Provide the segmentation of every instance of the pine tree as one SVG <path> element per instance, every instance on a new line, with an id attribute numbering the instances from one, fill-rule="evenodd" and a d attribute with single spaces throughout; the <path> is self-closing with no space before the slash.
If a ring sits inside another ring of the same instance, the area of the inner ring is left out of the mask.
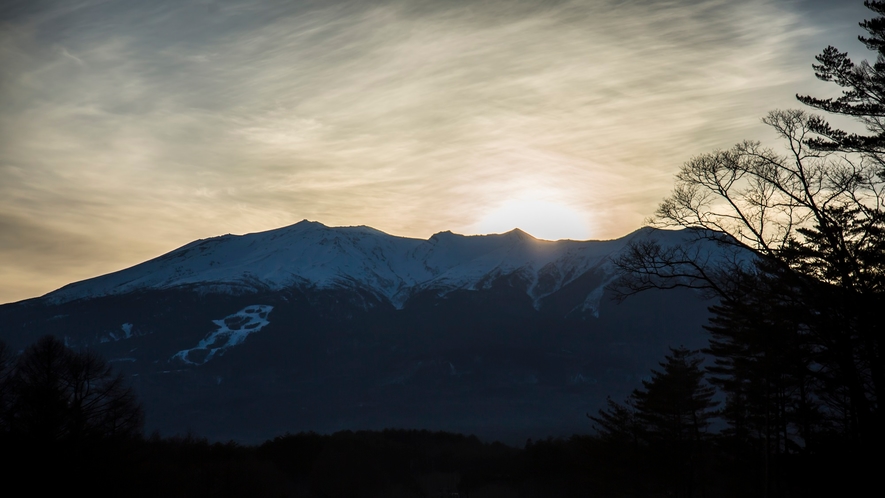
<path id="1" fill-rule="evenodd" d="M 671 354 L 664 357 L 666 361 L 660 364 L 664 371 L 652 370 L 652 380 L 642 382 L 644 388 L 635 390 L 632 395 L 639 417 L 644 423 L 649 438 L 675 443 L 690 442 L 699 442 L 704 436 L 710 420 L 714 415 L 713 408 L 718 404 L 712 400 L 715 390 L 704 381 L 704 373 L 699 367 L 703 360 L 697 355 L 697 351 L 692 351 L 680 346 L 679 348 L 670 348 Z"/>
<path id="2" fill-rule="evenodd" d="M 617 403 L 609 397 L 607 401 L 607 408 L 599 410 L 599 416 L 586 415 L 595 422 L 594 427 L 603 440 L 617 444 L 626 444 L 638 448 L 643 432 L 643 428 L 637 417 L 635 408 L 630 399 L 624 404 Z"/>
<path id="3" fill-rule="evenodd" d="M 662 371 L 652 370 L 652 380 L 643 381 L 643 389 L 636 389 L 632 395 L 640 420 L 644 423 L 646 436 L 649 442 L 653 461 L 657 461 L 657 467 L 664 472 L 663 481 L 669 484 L 668 489 L 677 496 L 693 496 L 696 485 L 703 482 L 703 466 L 704 442 L 710 421 L 715 415 L 713 408 L 719 403 L 712 400 L 715 390 L 705 382 L 704 373 L 700 366 L 703 360 L 697 353 L 681 346 L 677 348 L 670 348 L 671 354 L 664 357 L 666 361 L 661 363 Z"/>
<path id="4" fill-rule="evenodd" d="M 718 403 L 712 400 L 715 390 L 706 384 L 704 371 L 700 367 L 703 360 L 696 352 L 680 347 L 670 349 L 670 353 L 661 364 L 662 371 L 652 370 L 652 379 L 642 382 L 643 388 L 634 390 L 624 406 L 609 399 L 607 409 L 600 410 L 598 417 L 590 417 L 598 424 L 597 430 L 602 438 L 616 444 L 634 446 L 634 461 L 645 466 L 646 478 L 657 487 L 677 496 L 692 496 L 696 485 L 703 482 L 704 469 L 702 464 L 710 419 L 716 415 L 714 409 Z"/>
<path id="5" fill-rule="evenodd" d="M 810 128 L 821 137 L 808 139 L 809 145 L 821 150 L 858 152 L 866 154 L 884 166 L 882 155 L 885 150 L 885 17 L 876 17 L 859 23 L 871 35 L 857 37 L 871 50 L 877 52 L 877 59 L 872 65 L 865 60 L 858 64 L 851 61 L 846 52 L 842 52 L 830 45 L 816 58 L 819 63 L 812 66 L 818 79 L 835 83 L 844 89 L 842 97 L 822 99 L 797 95 L 797 99 L 804 104 L 831 113 L 855 117 L 866 126 L 871 135 L 860 135 L 833 128 L 824 118 L 816 118 Z M 863 4 L 877 14 L 885 15 L 885 1 L 867 1 Z"/>
<path id="6" fill-rule="evenodd" d="M 725 405 L 720 414 L 729 426 L 722 433 L 721 441 L 736 460 L 736 466 L 748 475 L 754 475 L 759 487 L 754 492 L 758 494 L 777 495 L 779 486 L 784 482 L 782 464 L 786 455 L 802 452 L 815 443 L 817 435 L 827 427 L 827 421 L 822 414 L 822 402 L 818 395 L 822 387 L 818 361 L 821 348 L 816 345 L 817 339 L 807 324 L 814 319 L 815 310 L 806 299 L 810 291 L 799 287 L 806 282 L 789 273 L 778 274 L 775 267 L 767 271 L 743 275 L 740 294 L 733 299 L 712 307 L 713 317 L 705 328 L 711 333 L 710 346 L 704 351 L 714 357 L 714 364 L 706 369 L 711 375 L 710 381 L 726 395 Z"/>

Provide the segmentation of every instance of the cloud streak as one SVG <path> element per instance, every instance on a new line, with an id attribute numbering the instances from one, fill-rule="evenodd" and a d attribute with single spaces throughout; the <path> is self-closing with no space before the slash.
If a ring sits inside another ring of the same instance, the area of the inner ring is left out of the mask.
<path id="1" fill-rule="evenodd" d="M 67 234 L 83 248 L 70 255 L 64 244 L 45 245 L 40 262 L 56 257 L 68 271 L 41 272 L 27 253 L 0 245 L 1 302 L 43 293 L 70 281 L 130 265 L 199 237 L 264 230 L 307 218 L 333 225 L 366 224 L 399 235 L 425 237 L 439 230 L 472 231 L 485 214 L 515 198 L 555 202 L 585 214 L 594 238 L 618 237 L 638 227 L 669 188 L 672 174 L 689 156 L 747 138 L 766 138 L 758 118 L 771 108 L 793 106 L 792 96 L 811 80 L 810 57 L 828 43 L 817 41 L 837 27 L 856 24 L 866 13 L 851 11 L 845 23 L 831 26 L 809 21 L 807 3 L 704 0 L 678 2 L 601 0 L 546 2 L 387 1 L 369 2 L 23 2 L 0 11 L 0 109 L 0 210 L 21 246 Z"/>

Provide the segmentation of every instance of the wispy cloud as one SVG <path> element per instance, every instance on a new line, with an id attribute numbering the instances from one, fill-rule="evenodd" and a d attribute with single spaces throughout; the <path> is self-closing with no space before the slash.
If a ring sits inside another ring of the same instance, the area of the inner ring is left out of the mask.
<path id="1" fill-rule="evenodd" d="M 596 238 L 616 237 L 637 227 L 669 188 L 672 173 L 692 155 L 748 138 L 766 138 L 758 118 L 771 108 L 793 106 L 793 96 L 811 77 L 809 56 L 830 42 L 818 42 L 834 28 L 814 21 L 800 9 L 806 3 L 713 0 L 677 1 L 428 1 L 304 2 L 21 2 L 3 10 L 0 37 L 0 212 L 15 220 L 17 244 L 35 244 L 32 234 L 55 241 L 46 221 L 85 248 L 74 257 L 63 244 L 45 246 L 40 262 L 57 255 L 68 271 L 42 272 L 26 252 L 0 245 L 0 274 L 7 289 L 0 302 L 47 291 L 69 281 L 132 264 L 198 237 L 263 230 L 308 218 L 332 225 L 367 224 L 395 234 L 425 237 L 438 230 L 470 231 L 486 212 L 514 197 L 558 202 L 585 214 Z M 87 247 L 106 258 L 97 263 Z"/>

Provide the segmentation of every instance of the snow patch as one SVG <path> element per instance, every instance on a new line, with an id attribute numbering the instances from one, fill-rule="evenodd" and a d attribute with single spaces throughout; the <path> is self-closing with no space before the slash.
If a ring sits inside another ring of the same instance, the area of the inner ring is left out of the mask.
<path id="1" fill-rule="evenodd" d="M 134 337 L 133 330 L 133 323 L 122 323 L 120 331 L 109 332 L 105 335 L 99 338 L 99 342 L 102 343 L 115 342 L 124 339 L 128 339 Z"/>
<path id="2" fill-rule="evenodd" d="M 589 294 L 587 296 L 582 304 L 581 309 L 583 311 L 589 311 L 595 318 L 599 318 L 599 314 L 602 298 L 604 294 L 604 287 L 600 286 L 595 289 Z"/>
<path id="3" fill-rule="evenodd" d="M 274 306 L 266 305 L 251 305 L 239 311 L 220 320 L 212 320 L 219 329 L 210 333 L 193 348 L 180 351 L 171 357 L 169 361 L 177 360 L 192 365 L 200 365 L 204 364 L 216 356 L 219 356 L 232 347 L 243 343 L 248 336 L 264 328 L 269 322 L 267 318 Z"/>

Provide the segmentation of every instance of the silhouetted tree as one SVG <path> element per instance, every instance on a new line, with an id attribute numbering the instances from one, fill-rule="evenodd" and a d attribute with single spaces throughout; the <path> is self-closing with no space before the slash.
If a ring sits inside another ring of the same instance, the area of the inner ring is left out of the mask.
<path id="1" fill-rule="evenodd" d="M 608 399 L 608 408 L 600 410 L 598 416 L 588 416 L 597 424 L 597 431 L 604 440 L 622 448 L 632 448 L 630 455 L 622 459 L 622 465 L 632 460 L 629 465 L 643 469 L 644 478 L 653 478 L 658 484 L 651 487 L 659 487 L 676 496 L 692 496 L 703 471 L 702 462 L 710 419 L 715 416 L 714 408 L 718 403 L 712 400 L 715 390 L 704 381 L 704 373 L 700 366 L 703 360 L 696 352 L 680 347 L 670 349 L 670 353 L 661 364 L 662 370 L 652 370 L 652 379 L 642 382 L 643 388 L 635 390 L 623 405 Z"/>
<path id="2" fill-rule="evenodd" d="M 779 276 L 773 268 L 770 273 L 744 275 L 738 297 L 712 307 L 714 315 L 707 327 L 711 334 L 710 345 L 706 352 L 714 356 L 714 365 L 707 368 L 711 375 L 710 381 L 726 394 L 726 404 L 720 414 L 730 427 L 722 431 L 723 444 L 733 452 L 737 466 L 747 474 L 754 476 L 755 489 L 746 490 L 754 494 L 776 495 L 783 482 L 781 464 L 784 455 L 802 452 L 828 425 L 822 414 L 821 385 L 817 362 L 819 353 L 809 329 L 810 311 L 817 308 L 806 302 L 811 290 L 799 288 L 811 282 L 795 278 L 790 272 Z"/>
<path id="3" fill-rule="evenodd" d="M 834 83 L 845 89 L 841 97 L 824 99 L 797 95 L 799 101 L 809 106 L 831 113 L 851 116 L 862 122 L 871 134 L 866 136 L 833 128 L 825 119 L 818 117 L 812 120 L 810 128 L 817 136 L 808 139 L 807 143 L 818 150 L 860 152 L 884 167 L 882 155 L 885 151 L 885 17 L 876 17 L 859 23 L 870 35 L 857 37 L 871 50 L 877 52 L 877 59 L 872 65 L 865 60 L 858 64 L 851 61 L 846 52 L 842 52 L 830 45 L 816 58 L 819 64 L 813 65 L 817 78 Z M 885 2 L 866 0 L 864 5 L 879 15 L 885 15 Z"/>
<path id="4" fill-rule="evenodd" d="M 662 371 L 652 370 L 652 378 L 648 381 L 642 381 L 643 389 L 636 389 L 632 395 L 638 416 L 644 423 L 648 437 L 670 441 L 687 442 L 695 442 L 700 440 L 706 432 L 710 418 L 714 415 L 712 409 L 718 404 L 712 400 L 715 390 L 704 382 L 704 373 L 699 366 L 703 360 L 696 352 L 682 347 L 670 349 L 671 353 L 665 356 L 666 361 L 661 363 Z"/>
<path id="5" fill-rule="evenodd" d="M 11 391 L 12 364 L 8 349 L 5 343 L 0 340 L 0 437 L 7 435 L 9 431 L 8 422 L 9 421 L 8 414 L 12 398 Z"/>
<path id="6" fill-rule="evenodd" d="M 832 128 L 823 118 L 795 110 L 770 112 L 764 119 L 788 145 L 786 156 L 747 140 L 727 150 L 700 155 L 688 161 L 677 174 L 673 191 L 660 205 L 652 222 L 655 226 L 688 228 L 691 241 L 668 247 L 652 242 L 636 243 L 616 262 L 623 274 L 621 297 L 650 288 L 692 287 L 717 297 L 710 326 L 711 342 L 707 352 L 715 357 L 711 380 L 727 395 L 722 415 L 729 424 L 723 439 L 734 453 L 762 462 L 760 494 L 791 493 L 783 486 L 794 486 L 810 476 L 780 478 L 812 462 L 845 469 L 862 467 L 858 454 L 877 450 L 883 441 L 885 385 L 885 325 L 879 313 L 885 303 L 885 37 L 885 16 L 860 23 L 871 35 L 860 39 L 878 53 L 876 64 L 853 64 L 846 55 L 828 46 L 813 65 L 818 78 L 834 82 L 847 90 L 837 99 L 798 98 L 804 103 L 821 110 L 855 117 L 867 126 L 870 135 L 851 134 Z M 878 14 L 885 14 L 885 2 L 869 1 L 865 5 Z"/>
<path id="7" fill-rule="evenodd" d="M 63 442 L 76 443 L 117 438 L 131 438 L 141 434 L 143 423 L 143 412 L 131 389 L 127 387 L 121 374 L 115 374 L 105 361 L 91 351 L 75 352 L 54 337 L 46 336 L 26 349 L 18 358 L 8 378 L 8 407 L 4 417 L 10 436 L 19 440 L 46 443 Z"/>
<path id="8" fill-rule="evenodd" d="M 698 156 L 685 164 L 677 176 L 674 191 L 657 210 L 655 223 L 661 226 L 691 228 L 697 242 L 666 248 L 654 243 L 634 244 L 617 263 L 623 271 L 625 294 L 649 288 L 692 287 L 708 290 L 728 306 L 746 297 L 741 289 L 754 276 L 788 278 L 790 283 L 781 287 L 807 310 L 798 326 L 806 330 L 804 346 L 816 351 L 821 397 L 844 400 L 847 435 L 859 442 L 878 438 L 885 419 L 878 400 L 885 399 L 885 363 L 882 356 L 883 324 L 874 314 L 885 302 L 885 177 L 879 176 L 874 164 L 848 156 L 822 155 L 806 145 L 811 117 L 800 111 L 775 111 L 765 119 L 788 143 L 792 155 L 785 157 L 747 141 L 731 149 Z"/>
<path id="9" fill-rule="evenodd" d="M 702 360 L 695 351 L 680 347 L 670 349 L 671 354 L 666 356 L 662 371 L 653 370 L 651 380 L 642 382 L 644 389 L 637 389 L 632 395 L 639 419 L 643 422 L 646 436 L 652 450 L 653 459 L 660 470 L 665 471 L 665 480 L 670 481 L 670 489 L 677 496 L 692 496 L 702 468 L 700 462 L 703 452 L 703 443 L 710 420 L 714 415 L 713 409 L 718 403 L 711 401 L 715 390 L 704 381 L 704 373 L 700 367 Z"/>
<path id="10" fill-rule="evenodd" d="M 638 417 L 632 398 L 621 404 L 608 397 L 607 402 L 607 408 L 599 410 L 598 416 L 593 416 L 588 413 L 587 417 L 595 422 L 594 426 L 599 436 L 607 441 L 623 445 L 628 445 L 638 449 L 644 431 L 643 426 Z"/>

